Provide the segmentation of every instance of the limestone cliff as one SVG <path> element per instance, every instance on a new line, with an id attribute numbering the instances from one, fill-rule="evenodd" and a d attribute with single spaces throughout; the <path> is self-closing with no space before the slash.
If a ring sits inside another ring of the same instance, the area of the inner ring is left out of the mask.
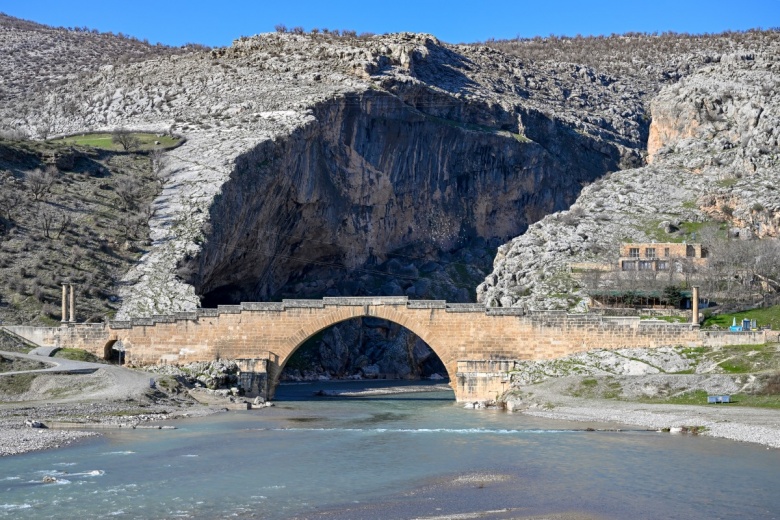
<path id="1" fill-rule="evenodd" d="M 549 216 L 530 227 L 526 233 L 500 248 L 494 264 L 494 271 L 478 289 L 479 299 L 489 305 L 541 308 L 570 308 L 578 304 L 583 295 L 581 284 L 571 276 L 569 265 L 576 262 L 610 262 L 621 241 L 669 240 L 680 226 L 696 229 L 698 224 L 713 220 L 727 223 L 733 237 L 776 237 L 780 215 L 780 196 L 777 192 L 779 148 L 777 130 L 780 119 L 780 65 L 774 52 L 756 55 L 727 55 L 673 85 L 664 88 L 651 104 L 652 116 L 648 146 L 649 166 L 616 172 L 586 187 L 570 210 Z"/>
<path id="2" fill-rule="evenodd" d="M 237 40 L 231 48 L 164 57 L 122 66 L 104 66 L 91 77 L 58 88 L 37 101 L 61 133 L 120 126 L 178 132 L 188 140 L 167 157 L 167 179 L 150 223 L 153 243 L 137 268 L 127 275 L 119 317 L 164 313 L 195 308 L 205 296 L 209 304 L 292 295 L 320 296 L 335 286 L 342 295 L 414 290 L 418 296 L 468 300 L 468 287 L 484 275 L 485 262 L 459 251 L 471 243 L 483 251 L 524 231 L 529 224 L 571 203 L 583 185 L 620 166 L 637 162 L 644 128 L 638 95 L 615 88 L 616 81 L 567 63 L 545 71 L 486 47 L 448 46 L 427 35 L 401 34 L 360 39 L 317 35 L 271 34 Z M 630 110 L 589 118 L 581 98 L 572 98 L 568 91 L 583 77 L 587 78 L 587 91 L 602 104 L 620 101 Z M 430 288 L 418 283 L 419 270 L 433 261 L 436 275 Z M 4 109 L 6 124 L 34 124 Z M 441 269 L 453 253 L 463 262 L 459 269 Z M 310 281 L 333 280 L 329 288 Z"/>

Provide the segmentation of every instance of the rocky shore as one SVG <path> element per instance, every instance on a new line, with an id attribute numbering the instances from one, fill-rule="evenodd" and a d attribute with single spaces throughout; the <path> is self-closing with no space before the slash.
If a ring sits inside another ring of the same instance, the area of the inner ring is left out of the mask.
<path id="1" fill-rule="evenodd" d="M 702 406 L 692 406 L 628 403 L 603 400 L 590 400 L 558 406 L 552 409 L 532 408 L 522 411 L 527 415 L 567 421 L 606 422 L 616 424 L 638 426 L 681 434 L 687 431 L 695 431 L 699 434 L 737 441 L 754 443 L 780 449 L 780 413 L 776 410 L 756 408 L 737 408 L 720 405 Z"/>
<path id="2" fill-rule="evenodd" d="M 637 426 L 678 433 L 689 431 L 710 436 L 780 448 L 780 411 L 775 403 L 774 382 L 780 357 L 777 345 L 769 344 L 751 349 L 725 347 L 706 351 L 682 348 L 595 350 L 560 359 L 534 362 L 518 362 L 512 375 L 512 388 L 505 400 L 507 410 L 534 416 L 571 421 L 600 422 Z M 762 406 L 741 406 L 734 404 L 707 404 L 703 397 L 715 394 L 736 395 L 739 401 L 762 400 Z M 729 373 L 720 364 L 739 364 L 746 373 Z"/>

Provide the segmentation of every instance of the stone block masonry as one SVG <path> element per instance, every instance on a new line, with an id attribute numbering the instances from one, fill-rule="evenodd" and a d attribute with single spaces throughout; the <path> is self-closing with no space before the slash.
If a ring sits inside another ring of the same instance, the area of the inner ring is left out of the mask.
<path id="1" fill-rule="evenodd" d="M 237 359 L 248 365 L 244 373 L 264 374 L 250 381 L 265 397 L 272 397 L 282 369 L 298 347 L 315 334 L 337 323 L 359 317 L 382 318 L 404 326 L 425 341 L 441 359 L 447 370 L 458 400 L 494 399 L 505 374 L 502 361 L 553 359 L 596 348 L 649 348 L 678 345 L 694 346 L 739 343 L 765 343 L 766 333 L 745 333 L 738 338 L 710 331 L 700 332 L 698 325 L 669 323 L 632 317 L 608 317 L 590 314 L 568 314 L 562 311 L 524 311 L 514 308 L 488 309 L 474 305 L 450 304 L 444 301 L 410 301 L 405 297 L 359 297 L 355 298 L 325 298 L 321 300 L 287 300 L 271 303 L 245 303 L 192 312 L 100 324 L 72 324 L 44 330 L 18 330 L 19 334 L 58 346 L 81 348 L 108 359 L 116 342 L 121 341 L 128 364 L 184 363 L 222 358 Z"/>

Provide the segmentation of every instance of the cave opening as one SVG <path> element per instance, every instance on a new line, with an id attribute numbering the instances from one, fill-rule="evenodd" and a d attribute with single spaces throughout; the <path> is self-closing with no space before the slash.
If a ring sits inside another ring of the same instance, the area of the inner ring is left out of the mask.
<path id="1" fill-rule="evenodd" d="M 281 382 L 341 380 L 380 380 L 385 379 L 448 382 L 448 374 L 444 364 L 432 348 L 412 331 L 396 323 L 384 319 L 369 317 L 360 317 L 338 323 L 321 331 L 304 342 L 291 356 L 285 365 L 280 378 Z"/>

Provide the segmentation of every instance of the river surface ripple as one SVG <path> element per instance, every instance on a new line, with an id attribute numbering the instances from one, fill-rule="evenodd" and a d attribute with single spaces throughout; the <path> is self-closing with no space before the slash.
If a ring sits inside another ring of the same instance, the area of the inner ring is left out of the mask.
<path id="1" fill-rule="evenodd" d="M 455 403 L 452 391 L 358 397 L 312 397 L 317 389 L 359 389 L 372 383 L 345 383 L 282 385 L 274 408 L 177 421 L 177 430 L 120 430 L 69 448 L 0 459 L 0 518 L 224 518 L 453 518 L 481 518 L 502 519 L 561 514 L 560 518 L 638 519 L 663 518 L 687 519 L 780 518 L 780 451 L 717 439 L 631 430 L 616 432 L 585 431 L 587 427 L 615 428 L 611 425 L 554 421 L 491 410 L 465 410 Z M 57 478 L 55 483 L 42 484 L 44 475 Z"/>

